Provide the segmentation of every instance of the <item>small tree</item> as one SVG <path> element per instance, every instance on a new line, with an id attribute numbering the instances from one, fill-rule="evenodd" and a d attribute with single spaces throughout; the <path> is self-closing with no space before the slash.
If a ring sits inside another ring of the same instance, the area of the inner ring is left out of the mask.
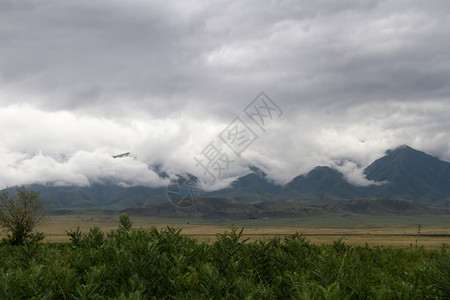
<path id="1" fill-rule="evenodd" d="M 8 237 L 12 245 L 22 245 L 29 240 L 38 241 L 44 238 L 43 234 L 38 232 L 34 233 L 31 231 L 44 220 L 43 209 L 46 203 L 41 203 L 39 192 L 30 191 L 23 186 L 21 187 L 16 187 L 16 192 L 12 196 L 5 188 L 0 195 L 0 226 L 9 232 Z"/>

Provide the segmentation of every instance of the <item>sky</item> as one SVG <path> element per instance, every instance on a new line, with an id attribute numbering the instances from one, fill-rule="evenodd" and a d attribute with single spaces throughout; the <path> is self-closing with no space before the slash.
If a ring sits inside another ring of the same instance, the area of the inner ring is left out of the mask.
<path id="1" fill-rule="evenodd" d="M 450 5 L 449 1 L 370 1 L 212 1 L 74 0 L 62 1 L 0 0 L 0 188 L 31 183 L 86 186 L 93 183 L 111 182 L 124 186 L 142 185 L 154 187 L 167 185 L 168 180 L 157 175 L 157 168 L 170 175 L 186 172 L 196 175 L 211 189 L 223 187 L 239 176 L 249 172 L 249 166 L 259 167 L 274 183 L 283 184 L 317 166 L 330 166 L 342 172 L 348 181 L 357 185 L 375 184 L 364 178 L 363 169 L 387 151 L 405 144 L 450 162 Z M 130 151 L 131 156 L 115 159 L 111 156 Z"/>

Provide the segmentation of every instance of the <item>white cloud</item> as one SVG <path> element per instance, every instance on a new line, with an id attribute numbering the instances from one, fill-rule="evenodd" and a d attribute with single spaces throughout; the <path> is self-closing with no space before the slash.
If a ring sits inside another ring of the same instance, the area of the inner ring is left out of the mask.
<path id="1" fill-rule="evenodd" d="M 2 161 L 0 181 L 2 187 L 35 183 L 59 186 L 70 185 L 85 186 L 95 183 L 112 183 L 124 186 L 133 186 L 137 185 L 155 187 L 167 185 L 167 180 L 162 179 L 144 163 L 130 157 L 115 159 L 106 151 L 99 150 L 92 152 L 80 151 L 69 156 L 66 160 L 59 162 L 53 158 L 39 153 L 33 156 L 25 155 L 21 155 L 1 154 L 5 159 Z"/>
<path id="2" fill-rule="evenodd" d="M 385 184 L 387 181 L 378 182 L 371 180 L 367 180 L 363 172 L 363 168 L 359 167 L 356 163 L 349 160 L 344 160 L 344 161 L 333 167 L 343 174 L 345 179 L 350 183 L 356 186 L 361 186 L 378 185 Z"/>
<path id="3" fill-rule="evenodd" d="M 261 90 L 266 91 L 285 112 L 265 133 L 258 132 L 259 137 L 218 184 L 224 184 L 249 170 L 245 166 L 255 164 L 263 168 L 277 183 L 284 183 L 318 165 L 337 166 L 351 182 L 366 184 L 361 171 L 387 149 L 406 144 L 450 161 L 450 81 L 449 4 L 445 1 L 349 1 L 328 3 L 299 1 L 266 2 L 256 1 L 190 1 L 182 4 L 171 1 L 69 1 L 57 3 L 28 1 L 16 2 L 0 0 L 0 129 L 0 186 L 38 181 L 80 185 L 113 178 L 123 184 L 162 184 L 147 165 L 162 164 L 165 171 L 198 173 L 193 157 L 221 132 Z M 135 159 L 111 160 L 112 155 L 129 151 Z"/>

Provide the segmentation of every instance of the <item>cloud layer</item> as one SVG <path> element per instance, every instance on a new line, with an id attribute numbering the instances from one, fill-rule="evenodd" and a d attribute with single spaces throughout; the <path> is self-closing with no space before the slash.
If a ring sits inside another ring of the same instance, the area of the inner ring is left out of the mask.
<path id="1" fill-rule="evenodd" d="M 229 171 L 223 174 L 217 184 L 222 185 L 248 171 L 247 165 L 257 165 L 278 183 L 284 183 L 318 165 L 332 166 L 344 173 L 349 181 L 356 184 L 367 184 L 361 170 L 388 149 L 406 144 L 450 161 L 450 51 L 450 6 L 447 1 L 341 1 L 337 2 L 273 1 L 95 1 L 0 1 L 0 186 L 38 182 L 42 183 L 87 185 L 92 182 L 111 181 L 126 185 L 143 185 L 158 186 L 166 184 L 151 169 L 154 164 L 169 172 L 186 171 L 202 175 L 193 158 L 213 140 L 235 161 Z M 258 138 L 237 158 L 217 137 L 236 116 L 245 117 L 243 110 L 262 89 L 283 109 L 283 115 L 272 123 L 265 133 L 255 128 Z M 112 155 L 129 151 L 134 156 L 123 159 L 112 159 Z"/>

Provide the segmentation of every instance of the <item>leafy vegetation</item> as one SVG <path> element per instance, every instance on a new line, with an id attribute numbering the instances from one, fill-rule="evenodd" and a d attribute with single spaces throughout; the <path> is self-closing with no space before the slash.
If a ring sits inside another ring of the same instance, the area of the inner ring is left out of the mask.
<path id="1" fill-rule="evenodd" d="M 34 243 L 44 238 L 44 234 L 37 232 L 33 234 L 33 230 L 44 218 L 43 214 L 42 214 L 45 203 L 41 203 L 39 193 L 29 190 L 22 186 L 23 187 L 16 187 L 16 191 L 14 194 L 10 195 L 7 189 L 3 190 L 0 195 L 0 226 L 7 230 L 9 232 L 7 241 L 14 245 L 22 245 L 29 241 Z"/>
<path id="2" fill-rule="evenodd" d="M 97 299 L 101 298 L 140 299 L 156 298 L 207 299 L 216 298 L 247 299 L 291 298 L 300 299 L 409 299 L 420 298 L 443 299 L 449 296 L 450 260 L 448 249 L 430 250 L 415 246 L 406 249 L 352 247 L 339 240 L 330 244 L 312 245 L 299 233 L 284 237 L 278 237 L 250 243 L 242 238 L 242 230 L 235 229 L 218 235 L 215 243 L 199 242 L 194 238 L 183 235 L 180 231 L 170 227 L 160 230 L 153 227 L 148 230 L 132 228 L 129 216 L 121 215 L 119 228 L 106 234 L 97 227 L 92 227 L 86 234 L 77 229 L 67 233 L 72 243 L 46 243 L 30 242 L 17 247 L 5 242 L 0 246 L 0 299 L 38 298 L 51 299 Z"/>

